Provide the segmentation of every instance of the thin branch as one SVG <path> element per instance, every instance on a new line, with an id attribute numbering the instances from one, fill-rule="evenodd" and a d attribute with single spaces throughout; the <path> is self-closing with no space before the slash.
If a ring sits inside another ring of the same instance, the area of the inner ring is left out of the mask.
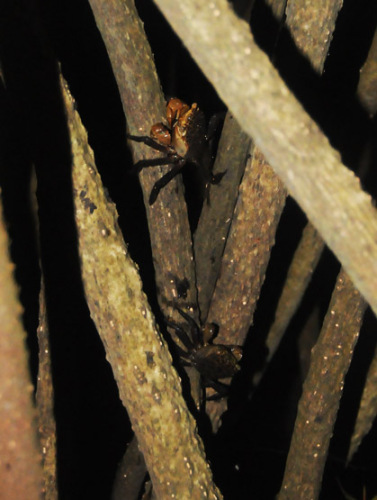
<path id="1" fill-rule="evenodd" d="M 216 343 L 243 345 L 248 331 L 251 324 L 264 279 L 267 266 L 275 239 L 276 229 L 286 200 L 286 192 L 278 177 L 265 161 L 260 151 L 256 149 L 252 158 L 248 162 L 240 188 L 234 215 L 222 261 L 220 274 L 211 303 L 208 320 L 219 324 L 220 328 Z M 225 410 L 226 400 L 208 402 L 208 411 L 211 415 L 214 428 L 218 426 L 220 414 Z"/>
<path id="2" fill-rule="evenodd" d="M 58 496 L 57 473 L 56 423 L 54 409 L 55 402 L 52 369 L 50 339 L 50 334 L 47 310 L 45 281 L 41 261 L 39 263 L 41 277 L 40 281 L 39 304 L 39 323 L 37 329 L 38 351 L 38 370 L 36 392 L 36 400 L 40 445 L 42 452 L 43 479 L 44 483 L 44 500 L 57 500 Z M 31 181 L 32 189 L 32 195 L 31 199 L 32 207 L 32 212 L 37 230 L 38 237 L 38 248 L 40 256 L 40 231 L 38 213 L 39 212 L 38 201 L 36 194 L 37 180 L 34 169 Z"/>
<path id="3" fill-rule="evenodd" d="M 112 494 L 112 500 L 137 500 L 140 496 L 140 492 L 146 476 L 146 467 L 143 455 L 139 450 L 138 443 L 135 435 L 129 444 L 122 460 L 118 467 L 114 483 Z"/>
<path id="4" fill-rule="evenodd" d="M 286 7 L 287 1 L 288 0 L 266 0 L 266 4 L 270 7 L 274 15 L 277 20 L 281 21 L 284 15 Z"/>
<path id="5" fill-rule="evenodd" d="M 319 339 L 313 350 L 309 372 L 303 388 L 303 393 L 299 403 L 298 411 L 285 471 L 282 488 L 278 496 L 279 500 L 291 499 L 304 500 L 318 498 L 329 445 L 343 390 L 345 376 L 348 370 L 359 332 L 366 305 L 359 293 L 355 289 L 352 282 L 342 270 L 338 276 L 337 281 Z"/>
<path id="6" fill-rule="evenodd" d="M 324 246 L 324 242 L 312 224 L 308 223 L 304 229 L 301 239 L 294 255 L 286 277 L 285 283 L 276 308 L 274 320 L 266 339 L 266 345 L 268 349 L 268 356 L 266 362 L 266 367 L 273 357 L 284 335 L 286 329 L 300 304 L 323 250 Z M 253 382 L 258 385 L 263 373 L 258 373 Z"/>
<path id="7" fill-rule="evenodd" d="M 360 78 L 357 93 L 362 104 L 371 116 L 374 116 L 377 110 L 377 31 L 376 29 L 373 39 L 367 58 L 360 72 Z"/>
<path id="8" fill-rule="evenodd" d="M 39 350 L 39 356 L 38 379 L 36 395 L 36 399 L 38 416 L 38 425 L 41 444 L 44 482 L 44 496 L 45 500 L 54 500 L 58 499 L 57 484 L 56 455 L 56 426 L 54 412 L 54 393 L 51 368 L 51 351 L 50 346 L 44 280 L 42 276 L 39 304 L 39 323 L 37 331 Z"/>
<path id="9" fill-rule="evenodd" d="M 276 229 L 285 200 L 286 194 L 280 181 L 265 161 L 262 154 L 258 150 L 248 162 L 240 188 L 234 216 L 222 262 L 221 271 L 212 301 L 208 321 L 216 321 L 215 314 L 221 327 L 216 341 L 220 343 L 243 344 L 252 320 L 274 240 Z"/>
<path id="10" fill-rule="evenodd" d="M 226 172 L 220 184 L 211 187 L 209 204 L 204 203 L 197 229 L 194 236 L 194 243 L 199 303 L 202 321 L 206 319 L 210 302 L 219 272 L 222 258 L 238 193 L 240 181 L 245 169 L 247 155 L 250 148 L 250 139 L 241 129 L 236 120 L 228 113 L 225 120 L 214 167 L 214 173 Z"/>
<path id="11" fill-rule="evenodd" d="M 30 377 L 24 332 L 21 319 L 22 309 L 18 299 L 18 291 L 13 277 L 14 265 L 10 262 L 8 248 L 9 242 L 3 221 L 2 207 L 0 204 L 0 497 L 9 500 L 36 500 L 42 498 L 42 474 L 40 450 L 37 437 L 36 414 L 32 399 L 33 388 Z"/>
<path id="12" fill-rule="evenodd" d="M 222 497 L 212 481 L 212 476 L 205 458 L 203 445 L 197 433 L 194 420 L 187 408 L 181 392 L 180 380 L 172 365 L 172 360 L 165 342 L 159 333 L 144 293 L 138 270 L 130 258 L 118 225 L 115 207 L 107 199 L 95 165 L 93 153 L 87 142 L 87 136 L 66 85 L 62 84 L 62 88 L 72 149 L 74 203 L 84 288 L 90 312 L 105 348 L 107 358 L 112 368 L 119 390 L 120 397 L 127 410 L 150 474 L 157 497 L 162 498 L 203 498 L 205 494 L 212 499 Z"/>
<path id="13" fill-rule="evenodd" d="M 362 395 L 359 409 L 351 439 L 350 446 L 347 458 L 347 462 L 349 462 L 359 447 L 364 438 L 370 430 L 375 420 L 377 412 L 377 394 L 376 390 L 377 382 L 377 348 L 376 348 L 373 359 L 368 371 Z"/>
<path id="14" fill-rule="evenodd" d="M 293 39 L 296 45 L 308 59 L 314 68 L 318 73 L 322 73 L 324 65 L 329 49 L 339 11 L 342 8 L 343 0 L 318 0 L 310 4 L 305 0 L 288 0 L 286 10 L 286 23 Z"/>

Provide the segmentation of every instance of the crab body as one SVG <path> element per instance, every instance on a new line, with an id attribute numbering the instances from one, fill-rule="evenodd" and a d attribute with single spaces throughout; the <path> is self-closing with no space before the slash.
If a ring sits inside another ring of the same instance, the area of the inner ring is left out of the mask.
<path id="1" fill-rule="evenodd" d="M 216 344 L 207 344 L 191 352 L 189 356 L 190 364 L 195 367 L 202 376 L 207 380 L 219 380 L 225 378 L 233 377 L 240 369 L 239 362 L 242 355 L 241 350 L 239 346 L 235 346 Z"/>
<path id="2" fill-rule="evenodd" d="M 135 168 L 140 172 L 143 168 L 164 165 L 173 165 L 172 169 L 156 182 L 152 189 L 149 200 L 150 206 L 155 202 L 160 191 L 166 185 L 180 172 L 187 162 L 197 165 L 200 169 L 205 182 L 207 192 L 209 184 L 215 184 L 219 183 L 225 172 L 213 175 L 202 160 L 208 145 L 208 139 L 206 135 L 206 126 L 204 114 L 195 102 L 189 106 L 179 99 L 173 98 L 168 101 L 166 113 L 167 125 L 160 122 L 153 125 L 150 132 L 150 136 L 141 136 L 127 135 L 130 140 L 141 142 L 161 152 L 165 153 L 165 157 L 141 160 L 135 164 Z"/>
<path id="3" fill-rule="evenodd" d="M 242 347 L 234 345 L 212 344 L 213 337 L 216 335 L 217 329 L 214 324 L 206 324 L 203 328 L 199 327 L 193 318 L 179 308 L 176 309 L 186 321 L 189 327 L 190 336 L 182 326 L 168 320 L 167 325 L 173 329 L 186 350 L 177 346 L 183 364 L 195 367 L 202 377 L 205 385 L 215 388 L 219 392 L 228 386 L 217 381 L 223 379 L 233 377 L 240 369 L 239 362 L 242 357 Z"/>

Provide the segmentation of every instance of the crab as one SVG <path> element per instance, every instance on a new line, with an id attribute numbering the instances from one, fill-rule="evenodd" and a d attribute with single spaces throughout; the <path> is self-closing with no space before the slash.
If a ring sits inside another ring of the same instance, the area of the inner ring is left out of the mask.
<path id="1" fill-rule="evenodd" d="M 229 386 L 219 381 L 222 379 L 227 379 L 233 377 L 240 369 L 239 363 L 242 357 L 242 347 L 235 345 L 213 344 L 212 342 L 217 333 L 217 326 L 212 323 L 208 323 L 201 328 L 192 317 L 181 309 L 177 307 L 175 308 L 186 322 L 189 328 L 190 337 L 183 326 L 171 321 L 167 321 L 167 325 L 173 329 L 186 350 L 177 345 L 177 349 L 183 365 L 195 367 L 201 376 L 205 387 L 212 387 L 217 393 L 212 399 L 226 395 L 228 391 Z"/>
<path id="2" fill-rule="evenodd" d="M 135 168 L 139 173 L 143 168 L 166 165 L 172 165 L 172 168 L 155 183 L 150 194 L 149 202 L 150 206 L 155 202 L 161 189 L 167 185 L 183 168 L 188 163 L 196 164 L 204 177 L 205 189 L 208 198 L 209 184 L 219 184 L 225 172 L 214 174 L 204 166 L 202 160 L 208 146 L 209 139 L 206 133 L 205 116 L 196 103 L 189 106 L 178 98 L 171 98 L 167 104 L 166 112 L 167 124 L 157 123 L 152 126 L 149 136 L 126 135 L 131 140 L 143 143 L 152 148 L 165 154 L 165 156 L 158 158 L 140 160 L 135 164 Z"/>

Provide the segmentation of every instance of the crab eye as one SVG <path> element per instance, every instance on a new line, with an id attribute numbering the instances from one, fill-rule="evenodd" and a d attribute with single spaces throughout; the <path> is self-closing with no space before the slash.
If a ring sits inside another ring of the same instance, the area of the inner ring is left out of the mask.
<path id="1" fill-rule="evenodd" d="M 203 340 L 205 344 L 211 341 L 217 335 L 219 327 L 214 323 L 208 323 L 202 326 L 202 330 Z"/>
<path id="2" fill-rule="evenodd" d="M 167 118 L 168 122 L 171 127 L 173 126 L 174 122 L 178 120 L 190 110 L 190 107 L 185 103 L 179 99 L 177 98 L 171 98 L 168 103 L 167 106 Z"/>
<path id="3" fill-rule="evenodd" d="M 165 125 L 161 123 L 156 123 L 158 124 L 153 125 L 150 132 L 150 135 L 160 143 L 165 146 L 169 146 L 171 142 L 171 135 L 169 130 Z"/>
<path id="4" fill-rule="evenodd" d="M 231 347 L 230 350 L 232 354 L 237 361 L 237 362 L 241 361 L 243 354 L 243 352 L 242 347 L 234 345 L 234 346 Z"/>

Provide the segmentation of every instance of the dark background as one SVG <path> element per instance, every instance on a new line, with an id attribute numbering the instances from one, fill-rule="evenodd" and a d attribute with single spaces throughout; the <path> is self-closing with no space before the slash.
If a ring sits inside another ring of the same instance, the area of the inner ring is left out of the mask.
<path id="1" fill-rule="evenodd" d="M 126 124 L 117 88 L 105 49 L 86 0 L 48 1 L 3 1 L 1 21 L 1 60 L 5 84 L 1 91 L 2 118 L 1 123 L 2 155 L 0 178 L 5 217 L 12 243 L 11 251 L 25 311 L 24 320 L 28 335 L 31 370 L 36 380 L 37 350 L 35 333 L 38 322 L 38 298 L 40 279 L 36 222 L 31 209 L 30 180 L 33 165 L 37 173 L 41 256 L 44 270 L 51 337 L 58 447 L 59 490 L 61 499 L 109 498 L 116 468 L 132 435 L 127 415 L 119 400 L 117 389 L 100 340 L 89 316 L 81 285 L 70 190 L 69 145 L 57 85 L 56 59 L 60 62 L 88 134 L 103 181 L 118 209 L 120 222 L 132 256 L 140 268 L 145 289 L 158 317 L 148 233 L 139 185 L 136 177 L 129 174 L 132 164 L 125 138 Z M 280 487 L 303 376 L 299 362 L 296 340 L 315 308 L 313 336 L 317 335 L 340 266 L 330 252 L 325 252 L 302 303 L 266 376 L 256 391 L 251 385 L 252 375 L 264 362 L 263 340 L 268 330 L 288 266 L 306 220 L 294 201 L 289 199 L 283 215 L 252 330 L 246 345 L 241 374 L 234 382 L 224 424 L 217 437 L 204 436 L 215 479 L 226 498 L 274 498 Z M 251 25 L 257 41 L 270 56 L 288 84 L 326 133 L 347 166 L 359 172 L 365 189 L 375 195 L 375 120 L 368 118 L 355 97 L 360 68 L 365 60 L 377 21 L 376 2 L 346 0 L 340 13 L 323 78 L 318 77 L 295 48 L 287 32 L 275 21 L 262 1 L 256 0 Z M 321 499 L 344 498 L 341 488 L 361 500 L 364 485 L 370 499 L 376 492 L 376 429 L 372 430 L 347 470 L 344 463 L 365 373 L 374 350 L 376 322 L 373 315 L 368 311 L 348 379 L 330 451 Z M 226 108 L 150 0 L 136 1 L 154 55 L 165 96 L 177 96 L 189 103 L 198 102 L 208 118 Z M 196 213 L 195 198 L 188 173 L 186 177 L 188 200 L 192 214 Z"/>

